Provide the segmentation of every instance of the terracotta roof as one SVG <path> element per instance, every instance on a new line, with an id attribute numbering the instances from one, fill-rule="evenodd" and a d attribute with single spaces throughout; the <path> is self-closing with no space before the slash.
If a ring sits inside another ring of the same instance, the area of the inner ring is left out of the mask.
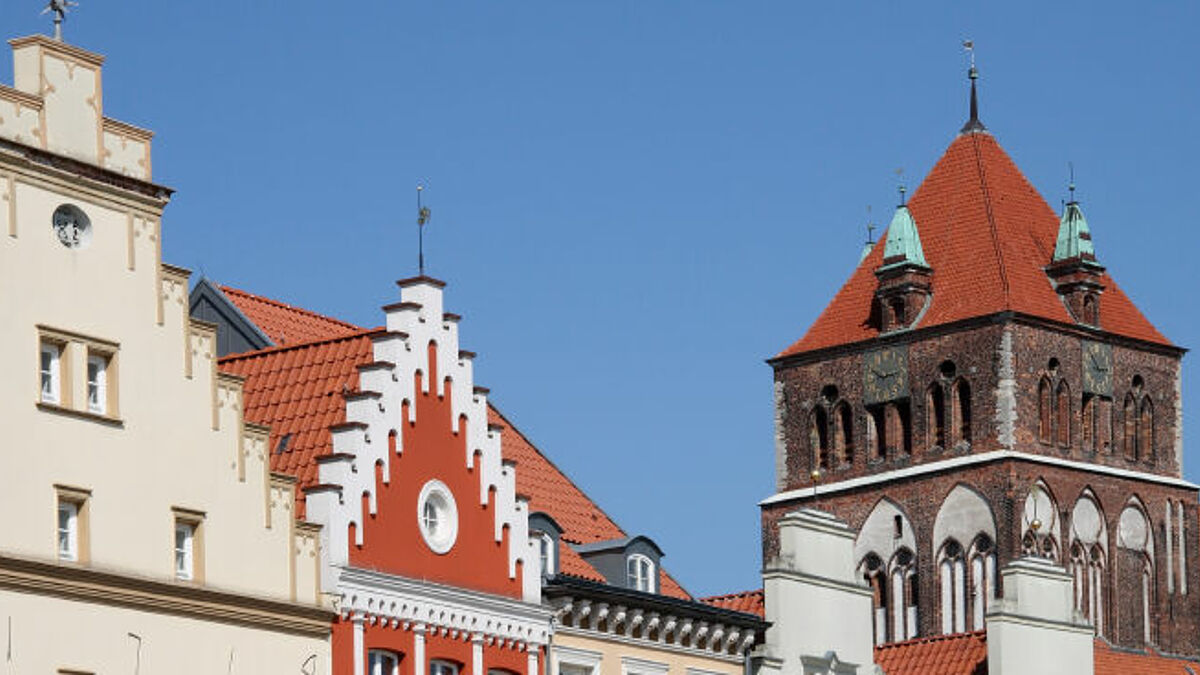
<path id="1" fill-rule="evenodd" d="M 1200 672 L 1200 661 L 1168 657 L 1150 653 L 1140 653 L 1118 650 L 1097 639 L 1095 653 L 1095 675 L 1195 675 Z"/>
<path id="2" fill-rule="evenodd" d="M 756 615 L 760 617 L 765 617 L 764 598 L 764 593 L 763 589 L 754 590 L 722 595 L 700 598 L 701 602 L 717 607 Z"/>
<path id="3" fill-rule="evenodd" d="M 218 286 L 227 298 L 253 323 L 277 345 L 293 344 L 333 337 L 344 336 L 362 330 L 358 326 L 271 299 L 226 286 Z"/>
<path id="4" fill-rule="evenodd" d="M 374 360 L 370 336 L 378 329 L 357 329 L 345 336 L 227 356 L 219 361 L 220 370 L 245 377 L 243 415 L 247 421 L 271 426 L 269 445 L 271 470 L 297 476 L 300 489 L 316 484 L 318 477 L 316 458 L 330 453 L 332 445 L 330 426 L 345 422 L 345 403 L 342 393 L 358 390 L 357 366 Z M 302 492 L 298 499 L 298 517 L 304 518 Z"/>
<path id="5" fill-rule="evenodd" d="M 987 657 L 986 632 L 978 632 L 923 638 L 889 644 L 875 648 L 875 659 L 886 675 L 985 675 L 987 671 Z"/>
<path id="6" fill-rule="evenodd" d="M 886 675 L 984 675 L 988 672 L 987 657 L 986 631 L 923 638 L 880 646 L 875 649 L 875 659 Z M 1137 652 L 1115 649 L 1102 640 L 1096 640 L 1094 649 L 1095 675 L 1195 675 L 1200 672 L 1200 661 L 1169 657 L 1147 652 Z"/>
<path id="7" fill-rule="evenodd" d="M 923 328 L 1010 310 L 1059 322 L 1074 323 L 1043 269 L 1051 262 L 1060 220 L 990 133 L 969 133 L 956 137 L 907 204 L 916 220 L 927 261 L 932 269 L 932 300 L 916 327 Z M 876 287 L 875 269 L 881 266 L 884 246 L 876 245 L 801 339 L 780 353 L 779 357 L 874 338 L 879 332 L 868 320 Z M 1101 302 L 1101 328 L 1121 336 L 1170 345 L 1106 273 L 1103 280 L 1106 287 Z M 1103 225 L 1097 259 L 1103 264 Z"/>

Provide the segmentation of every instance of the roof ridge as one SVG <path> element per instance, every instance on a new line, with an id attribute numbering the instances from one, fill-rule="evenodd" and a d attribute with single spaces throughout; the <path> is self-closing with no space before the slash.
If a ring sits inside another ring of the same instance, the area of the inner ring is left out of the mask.
<path id="1" fill-rule="evenodd" d="M 556 471 L 565 478 L 567 482 L 586 498 L 591 505 L 608 519 L 625 537 L 630 537 L 623 527 L 613 518 L 564 471 L 555 464 L 549 457 L 503 414 L 495 403 L 489 400 L 488 405 L 506 424 L 506 429 L 513 431 L 525 441 L 531 449 Z"/>
<path id="2" fill-rule="evenodd" d="M 986 171 L 979 144 L 979 134 L 971 134 L 972 149 L 976 159 L 976 163 L 983 195 L 983 202 L 992 238 L 993 247 L 997 256 L 999 274 L 1004 296 L 1004 307 L 1012 308 L 1011 293 L 1007 275 L 1007 270 L 1002 248 L 1000 242 L 989 190 Z"/>
<path id="3" fill-rule="evenodd" d="M 699 600 L 704 601 L 716 600 L 730 598 L 743 597 L 751 595 L 764 593 L 764 589 L 760 588 L 760 589 L 747 590 L 729 593 L 700 597 Z"/>
<path id="4" fill-rule="evenodd" d="M 386 332 L 386 327 L 380 326 L 371 328 L 356 327 L 354 332 L 342 335 L 323 337 L 303 342 L 291 343 L 283 345 L 276 345 L 257 350 L 227 355 L 218 359 L 218 363 L 228 363 L 245 359 L 273 354 L 289 350 L 317 346 L 322 344 L 354 339 L 368 336 L 373 334 Z"/>
<path id="5" fill-rule="evenodd" d="M 341 325 L 347 328 L 362 329 L 361 326 L 324 314 L 268 297 L 225 285 L 218 284 L 218 288 L 223 292 L 237 294 L 260 301 L 273 306 L 286 309 Z"/>

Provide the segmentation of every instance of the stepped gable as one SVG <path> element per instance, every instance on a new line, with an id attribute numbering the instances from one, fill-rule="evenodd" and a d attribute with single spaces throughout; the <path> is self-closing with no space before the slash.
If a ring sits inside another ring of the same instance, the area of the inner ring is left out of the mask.
<path id="1" fill-rule="evenodd" d="M 1075 326 L 1044 269 L 1052 260 L 1059 228 L 1059 218 L 990 133 L 966 133 L 955 138 L 907 204 L 917 224 L 932 276 L 932 295 L 929 307 L 913 328 L 924 328 L 1009 311 Z M 781 352 L 776 358 L 872 339 L 880 335 L 877 325 L 869 320 L 877 284 L 875 271 L 883 263 L 884 247 L 876 244 L 802 338 Z M 1141 313 L 1108 274 L 1103 275 L 1101 328 L 1109 333 L 1163 345 L 1171 344 Z"/>
<path id="2" fill-rule="evenodd" d="M 317 336 L 311 341 L 227 356 L 220 360 L 221 371 L 246 377 L 244 414 L 247 421 L 270 426 L 271 469 L 298 477 L 297 517 L 305 518 L 304 488 L 319 484 L 318 458 L 333 453 L 332 427 L 346 422 L 344 395 L 360 392 L 358 369 L 373 362 L 372 336 L 382 335 L 384 328 L 366 329 L 262 296 L 221 286 L 228 299 L 274 341 L 280 338 L 274 331 L 280 326 L 293 326 L 291 333 Z M 558 557 L 560 573 L 604 584 L 605 578 L 568 545 L 624 538 L 629 536 L 489 402 L 488 423 L 505 427 L 501 435 L 502 457 L 517 462 L 517 492 L 530 498 L 529 510 L 546 512 L 564 529 Z M 660 568 L 660 594 L 683 599 L 692 598 L 665 569 Z"/>
<path id="3" fill-rule="evenodd" d="M 271 470 L 298 477 L 297 517 L 304 518 L 304 489 L 318 483 L 318 458 L 333 451 L 330 427 L 346 422 L 346 403 L 343 394 L 359 391 L 358 367 L 373 361 L 372 336 L 381 333 L 383 329 L 358 329 L 348 335 L 228 356 L 219 361 L 221 371 L 245 378 L 243 406 L 245 420 L 270 427 L 269 445 Z"/>
<path id="4" fill-rule="evenodd" d="M 278 346 L 349 335 L 361 330 L 361 327 L 298 307 L 223 285 L 218 287 L 232 303 L 252 322 Z"/>
<path id="5" fill-rule="evenodd" d="M 763 589 L 753 590 L 701 598 L 700 602 L 716 607 L 755 615 L 765 618 L 764 593 Z"/>

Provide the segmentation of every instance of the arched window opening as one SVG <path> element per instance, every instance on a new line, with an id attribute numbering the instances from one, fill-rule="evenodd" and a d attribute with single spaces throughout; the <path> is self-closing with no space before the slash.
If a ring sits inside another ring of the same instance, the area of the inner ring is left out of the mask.
<path id="1" fill-rule="evenodd" d="M 1056 405 L 1055 403 L 1057 441 L 1058 445 L 1065 448 L 1071 446 L 1071 435 L 1070 430 L 1072 413 L 1069 388 L 1065 380 L 1059 382 L 1056 394 Z"/>
<path id="2" fill-rule="evenodd" d="M 1137 436 L 1137 409 L 1134 397 L 1132 393 L 1126 395 L 1124 406 L 1123 417 L 1123 446 L 1126 459 L 1132 461 L 1137 461 L 1138 457 Z"/>
<path id="3" fill-rule="evenodd" d="M 868 410 L 866 417 L 866 427 L 865 442 L 867 450 L 870 454 L 870 458 L 874 460 L 882 460 L 886 455 L 886 447 L 880 431 L 883 427 L 880 410 Z"/>
<path id="4" fill-rule="evenodd" d="M 888 641 L 889 593 L 889 587 L 886 570 L 880 558 L 872 553 L 865 557 L 861 566 L 863 577 L 872 591 L 873 599 L 873 627 L 875 644 L 879 645 Z"/>
<path id="5" fill-rule="evenodd" d="M 368 666 L 367 671 L 368 675 L 400 675 L 399 665 L 401 658 L 397 653 L 383 650 L 368 650 Z"/>
<path id="6" fill-rule="evenodd" d="M 1139 457 L 1147 461 L 1153 462 L 1155 457 L 1154 450 L 1153 415 L 1153 406 L 1149 395 L 1143 397 L 1140 409 L 1138 423 L 1139 449 Z"/>
<path id="7" fill-rule="evenodd" d="M 1083 322 L 1090 325 L 1095 326 L 1099 324 L 1098 319 L 1098 307 L 1096 297 L 1089 294 L 1084 297 L 1083 304 Z"/>
<path id="8" fill-rule="evenodd" d="M 853 463 L 853 439 L 852 418 L 849 405 L 843 401 L 836 406 L 833 413 L 833 435 L 834 441 L 833 445 L 835 461 L 842 465 Z"/>
<path id="9" fill-rule="evenodd" d="M 1098 635 L 1103 635 L 1104 596 L 1103 591 L 1105 570 L 1103 549 L 1097 543 L 1087 547 L 1076 540 L 1071 549 L 1070 572 L 1073 578 L 1075 607 L 1096 629 Z"/>
<path id="10" fill-rule="evenodd" d="M 917 637 L 917 606 L 915 556 L 906 548 L 901 548 L 893 556 L 890 566 L 890 575 L 892 592 L 891 613 L 891 630 L 890 637 L 892 641 L 899 641 Z"/>
<path id="11" fill-rule="evenodd" d="M 830 467 L 828 428 L 827 415 L 822 407 L 818 406 L 813 409 L 810 424 L 810 446 L 819 469 L 827 471 Z"/>
<path id="12" fill-rule="evenodd" d="M 953 401 L 952 429 L 953 443 L 956 445 L 965 443 L 969 445 L 971 441 L 971 402 L 970 387 L 966 379 L 960 379 L 954 384 Z"/>
<path id="13" fill-rule="evenodd" d="M 932 383 L 928 389 L 926 395 L 926 419 L 927 449 L 946 448 L 946 426 L 945 403 L 941 386 L 937 383 Z"/>
<path id="14" fill-rule="evenodd" d="M 1089 394 L 1085 394 L 1082 399 L 1081 420 L 1081 440 L 1083 451 L 1096 452 L 1096 396 Z"/>
<path id="15" fill-rule="evenodd" d="M 996 557 L 993 543 L 987 535 L 981 534 L 976 538 L 970 553 L 971 583 L 970 593 L 972 612 L 972 630 L 981 630 L 985 628 L 985 616 L 992 599 L 996 596 Z"/>
<path id="16" fill-rule="evenodd" d="M 1108 397 L 1101 396 L 1097 398 L 1096 413 L 1096 446 L 1098 451 L 1105 453 L 1111 453 L 1113 444 L 1113 400 Z"/>
<path id="17" fill-rule="evenodd" d="M 1143 638 L 1144 644 L 1148 645 L 1152 643 L 1151 618 L 1153 583 L 1153 572 L 1150 559 L 1147 557 L 1143 559 L 1143 565 L 1141 577 L 1141 611 Z"/>
<path id="18" fill-rule="evenodd" d="M 967 595 L 966 566 L 963 549 L 957 541 L 950 539 L 943 545 L 940 556 L 939 571 L 941 594 L 941 625 L 943 634 L 948 634 L 965 632 L 966 628 Z"/>
<path id="19" fill-rule="evenodd" d="M 640 554 L 633 554 L 627 560 L 627 587 L 634 590 L 650 593 L 655 591 L 654 577 L 655 573 L 655 564 L 647 557 Z"/>
<path id="20" fill-rule="evenodd" d="M 903 328 L 907 323 L 905 313 L 905 302 L 903 298 L 895 298 L 890 301 L 889 306 L 892 320 L 891 325 L 892 329 Z"/>
<path id="21" fill-rule="evenodd" d="M 887 404 L 884 409 L 885 425 L 884 438 L 887 449 L 906 456 L 911 454 L 911 426 L 910 409 L 907 401 L 900 401 Z"/>
<path id="22" fill-rule="evenodd" d="M 1048 378 L 1042 378 L 1039 383 L 1038 388 L 1038 437 L 1041 442 L 1046 443 L 1050 443 L 1052 439 L 1052 417 L 1051 410 L 1052 406 L 1051 393 L 1051 386 Z"/>

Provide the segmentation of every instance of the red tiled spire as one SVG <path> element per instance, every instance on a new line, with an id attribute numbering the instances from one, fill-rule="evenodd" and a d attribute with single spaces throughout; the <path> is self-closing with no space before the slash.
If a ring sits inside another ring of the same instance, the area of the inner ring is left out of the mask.
<path id="1" fill-rule="evenodd" d="M 990 133 L 983 132 L 963 133 L 953 141 L 907 204 L 920 226 L 925 255 L 933 271 L 931 304 L 914 327 L 918 329 L 1008 311 L 1021 313 L 1053 321 L 1075 324 L 1044 270 L 1052 259 L 1060 220 Z M 876 245 L 801 339 L 780 353 L 780 357 L 878 337 L 878 323 L 871 315 L 877 283 L 873 271 L 882 264 L 883 247 Z M 1166 345 L 1171 344 L 1141 313 L 1109 276 L 1105 273 L 1101 328 L 1113 334 Z"/>

